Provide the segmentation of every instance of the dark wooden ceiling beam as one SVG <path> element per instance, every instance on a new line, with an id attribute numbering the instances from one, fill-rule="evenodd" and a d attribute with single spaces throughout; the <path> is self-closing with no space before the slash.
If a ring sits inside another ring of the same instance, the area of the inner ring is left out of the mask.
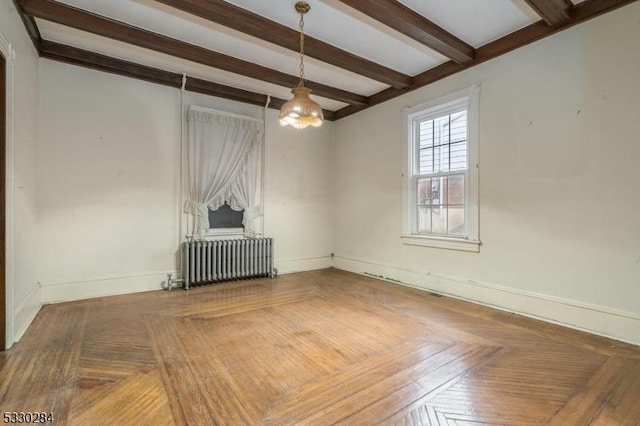
<path id="1" fill-rule="evenodd" d="M 548 25 L 553 26 L 557 26 L 569 21 L 571 18 L 572 3 L 567 0 L 525 0 Z"/>
<path id="2" fill-rule="evenodd" d="M 38 46 L 42 38 L 34 18 L 31 16 L 27 15 L 20 4 L 19 0 L 14 0 L 14 4 L 21 18 L 29 36 L 36 50 L 38 49 Z"/>
<path id="3" fill-rule="evenodd" d="M 440 53 L 456 62 L 461 63 L 472 61 L 475 53 L 474 48 L 424 17 L 411 9 L 394 0 L 339 0 L 344 3 L 366 15 Z"/>
<path id="4" fill-rule="evenodd" d="M 460 64 L 450 61 L 414 76 L 410 90 L 415 90 L 422 87 L 479 64 L 519 48 L 613 10 L 638 0 L 587 0 L 574 6 L 571 19 L 563 24 L 555 27 L 547 25 L 545 21 L 539 21 L 487 44 L 477 49 L 475 60 L 464 64 Z M 398 91 L 394 89 L 386 89 L 370 97 L 367 106 L 351 105 L 336 111 L 336 120 L 349 116 L 370 107 L 404 94 L 406 91 Z"/>
<path id="5" fill-rule="evenodd" d="M 166 71 L 103 55 L 77 48 L 41 39 L 39 46 L 41 57 L 128 77 L 179 89 L 182 85 L 182 74 Z M 264 107 L 267 101 L 267 95 L 227 86 L 202 79 L 187 77 L 185 89 L 189 91 L 232 100 Z M 272 97 L 268 108 L 279 109 L 285 100 Z M 323 109 L 326 120 L 334 120 L 334 112 Z"/>
<path id="6" fill-rule="evenodd" d="M 123 42 L 188 60 L 249 77 L 286 87 L 295 87 L 298 83 L 298 77 L 294 76 L 246 61 L 161 35 L 110 19 L 50 0 L 17 0 L 26 13 L 32 16 Z M 317 82 L 307 81 L 307 85 L 316 95 L 351 104 L 365 105 L 368 100 L 365 96 L 328 86 Z"/>
<path id="7" fill-rule="evenodd" d="M 222 0 L 155 0 L 177 9 L 266 41 L 293 51 L 299 51 L 299 33 L 295 30 Z M 345 51 L 315 38 L 305 35 L 305 54 L 327 63 L 350 71 L 397 88 L 407 88 L 412 77 Z"/>
<path id="8" fill-rule="evenodd" d="M 181 74 L 169 72 L 146 66 L 99 54 L 93 52 L 46 40 L 42 40 L 39 45 L 40 56 L 45 58 L 107 72 L 176 88 L 180 88 L 182 76 Z"/>

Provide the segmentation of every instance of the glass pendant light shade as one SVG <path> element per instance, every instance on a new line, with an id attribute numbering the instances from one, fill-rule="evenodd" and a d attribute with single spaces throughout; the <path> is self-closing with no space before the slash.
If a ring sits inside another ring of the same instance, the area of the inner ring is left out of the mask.
<path id="1" fill-rule="evenodd" d="M 322 109 L 317 103 L 310 99 L 309 95 L 312 89 L 302 86 L 298 86 L 291 91 L 295 97 L 283 104 L 279 116 L 280 123 L 283 127 L 289 125 L 295 128 L 300 129 L 304 128 L 310 125 L 314 127 L 320 127 L 324 119 Z"/>
<path id="2" fill-rule="evenodd" d="M 304 14 L 310 10 L 310 5 L 303 1 L 295 3 L 295 9 L 300 15 L 300 77 L 298 86 L 292 89 L 293 98 L 282 105 L 279 116 L 280 125 L 285 126 L 289 125 L 298 129 L 302 129 L 308 126 L 320 127 L 324 119 L 322 109 L 319 104 L 312 100 L 309 96 L 311 89 L 305 87 L 304 68 Z"/>

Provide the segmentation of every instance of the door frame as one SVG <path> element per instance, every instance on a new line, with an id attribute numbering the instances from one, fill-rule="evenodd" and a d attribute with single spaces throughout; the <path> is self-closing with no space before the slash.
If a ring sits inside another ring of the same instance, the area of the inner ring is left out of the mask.
<path id="1" fill-rule="evenodd" d="M 0 79 L 4 73 L 4 88 L 0 87 L 0 101 L 3 101 L 4 109 L 3 120 L 0 120 L 0 225 L 5 231 L 0 236 L 0 285 L 4 291 L 0 291 L 0 323 L 2 330 L 0 330 L 0 350 L 8 349 L 13 344 L 15 337 L 15 317 L 13 263 L 14 248 L 13 229 L 13 136 L 14 110 L 14 74 L 15 52 L 5 37 L 0 32 L 0 54 L 4 60 L 3 72 L 0 72 Z"/>
<path id="2" fill-rule="evenodd" d="M 6 61 L 4 55 L 0 51 L 0 351 L 5 351 L 8 345 L 7 340 L 8 335 L 7 328 L 6 289 L 6 278 L 5 273 L 6 269 L 5 246 L 6 235 L 5 218 L 6 193 L 5 181 L 6 176 L 4 175 L 5 167 L 6 139 L 7 98 L 6 93 Z"/>

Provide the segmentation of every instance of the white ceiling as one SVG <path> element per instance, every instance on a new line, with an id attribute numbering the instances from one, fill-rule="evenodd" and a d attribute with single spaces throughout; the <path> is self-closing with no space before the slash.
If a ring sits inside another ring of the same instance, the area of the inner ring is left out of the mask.
<path id="1" fill-rule="evenodd" d="M 298 53 L 289 50 L 186 13 L 152 0 L 57 0 L 58 2 L 73 6 L 144 29 L 293 75 L 298 73 Z M 336 0 L 308 0 L 312 9 L 305 17 L 305 33 L 347 51 L 411 76 L 418 74 L 445 62 L 449 59 L 412 39 L 401 34 Z M 522 0 L 399 0 L 405 5 L 476 48 L 539 20 L 539 16 Z M 44 39 L 92 51 L 113 57 L 175 72 L 185 72 L 191 76 L 264 94 L 269 94 L 285 99 L 289 98 L 290 89 L 130 45 L 42 20 L 37 19 L 38 26 Z M 390 86 L 306 56 L 305 70 L 307 79 L 367 96 L 380 92 Z M 298 16 L 294 8 L 295 0 L 228 0 L 228 2 L 291 28 L 298 29 Z M 325 109 L 336 110 L 347 105 L 337 101 L 315 97 Z"/>

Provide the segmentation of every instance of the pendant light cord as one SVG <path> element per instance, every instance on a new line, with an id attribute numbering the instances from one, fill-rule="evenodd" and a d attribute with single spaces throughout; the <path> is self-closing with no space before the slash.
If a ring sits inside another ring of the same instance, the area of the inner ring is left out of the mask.
<path id="1" fill-rule="evenodd" d="M 304 55 L 305 57 L 304 48 L 304 15 L 301 11 L 300 16 L 300 21 L 299 25 L 300 35 L 300 64 L 299 68 L 300 76 L 299 86 L 304 86 Z"/>

